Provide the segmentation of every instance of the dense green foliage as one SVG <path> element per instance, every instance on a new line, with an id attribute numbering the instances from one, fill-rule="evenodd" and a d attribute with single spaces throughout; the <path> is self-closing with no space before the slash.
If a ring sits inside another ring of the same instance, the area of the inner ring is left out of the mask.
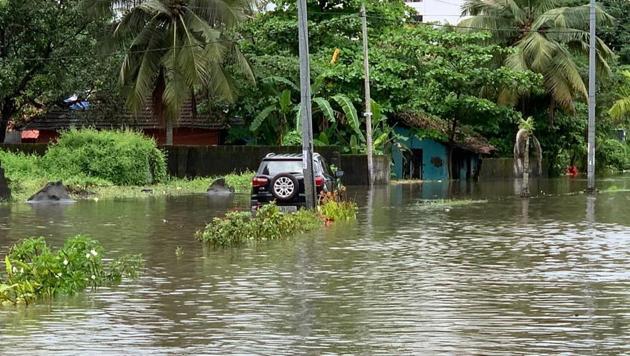
<path id="1" fill-rule="evenodd" d="M 141 111 L 147 103 L 151 104 L 156 118 L 167 124 L 166 144 L 172 145 L 172 124 L 179 116 L 180 111 L 186 100 L 190 100 L 197 90 L 208 95 L 233 100 L 234 93 L 229 76 L 224 70 L 225 63 L 231 59 L 233 63 L 237 63 L 244 72 L 251 75 L 248 64 L 234 43 L 224 33 L 244 19 L 248 4 L 247 0 L 234 0 L 226 2 L 218 2 L 214 0 L 181 1 L 165 0 L 149 0 L 138 2 L 115 0 L 85 0 L 91 10 L 98 14 L 106 14 L 114 20 L 113 31 L 104 43 L 113 42 L 125 51 L 120 70 L 120 83 L 127 98 L 127 106 L 136 112 Z M 119 17 L 115 16 L 114 5 L 128 5 L 132 7 Z"/>
<path id="2" fill-rule="evenodd" d="M 57 142 L 50 146 L 42 160 L 42 166 L 50 175 L 64 179 L 80 176 L 102 179 L 117 185 L 142 185 L 160 182 L 166 178 L 166 166 L 164 153 L 158 149 L 155 141 L 133 131 L 99 131 L 91 129 L 71 130 L 63 133 Z"/>
<path id="3" fill-rule="evenodd" d="M 479 129 L 484 133 L 497 133 L 500 123 L 508 122 L 515 125 L 519 117 L 517 111 L 496 104 L 501 86 L 515 87 L 524 92 L 534 91 L 540 84 L 540 77 L 528 72 L 515 71 L 504 68 L 496 69 L 492 58 L 503 51 L 499 46 L 479 45 L 491 37 L 485 33 L 463 33 L 424 26 L 404 25 L 409 22 L 408 7 L 400 0 L 367 3 L 370 44 L 371 81 L 372 97 L 378 108 L 373 110 L 374 141 L 382 145 L 377 152 L 388 152 L 387 146 L 397 141 L 390 127 L 400 125 L 395 114 L 403 112 L 413 112 L 431 116 L 448 122 L 448 126 L 456 129 L 461 125 L 469 125 Z M 361 111 L 363 92 L 363 73 L 360 34 L 359 1 L 345 1 L 343 7 L 333 6 L 334 2 L 309 1 L 310 32 L 318 34 L 311 39 L 311 63 L 314 97 L 314 123 L 317 143 L 338 144 L 349 152 L 362 152 L 365 146 L 363 115 L 358 114 L 358 126 L 349 112 Z M 272 143 L 279 131 L 291 129 L 294 121 L 283 119 L 289 115 L 294 118 L 299 97 L 294 84 L 298 78 L 296 14 L 294 4 L 287 2 L 285 6 L 256 17 L 242 28 L 244 39 L 240 44 L 251 62 L 260 83 L 255 87 L 247 85 L 241 86 L 242 98 L 235 108 L 236 114 L 252 121 L 257 130 L 256 142 Z M 283 120 L 258 120 L 274 113 Z M 350 100 L 343 101 L 323 99 L 335 98 L 340 93 Z M 335 49 L 341 50 L 337 61 L 330 61 Z M 284 130 L 277 126 L 288 125 Z"/>
<path id="4" fill-rule="evenodd" d="M 197 233 L 197 238 L 202 241 L 221 246 L 232 246 L 239 245 L 249 242 L 253 242 L 282 239 L 300 233 L 311 231 L 322 225 L 324 221 L 341 221 L 354 220 L 356 216 L 356 204 L 349 202 L 342 202 L 330 201 L 320 205 L 317 212 L 302 209 L 295 213 L 282 213 L 275 204 L 267 204 L 258 209 L 255 216 L 248 212 L 233 211 L 228 213 L 223 217 L 217 217 L 202 230 Z"/>
<path id="5" fill-rule="evenodd" d="M 0 7 L 0 142 L 4 142 L 5 132 L 9 119 L 13 119 L 17 124 L 50 107 L 75 93 L 83 96 L 106 92 L 108 97 L 114 96 L 115 64 L 120 58 L 116 55 L 99 53 L 97 41 L 98 34 L 107 24 L 109 20 L 104 17 L 85 17 L 81 4 L 83 0 L 52 1 L 48 0 L 5 0 Z M 93 96 L 94 103 L 99 100 Z"/>
<path id="6" fill-rule="evenodd" d="M 490 30 L 494 43 L 514 49 L 501 58 L 507 67 L 517 70 L 525 71 L 529 70 L 542 75 L 544 79 L 545 94 L 549 96 L 552 104 L 568 110 L 572 110 L 575 99 L 587 99 L 587 89 L 576 62 L 576 57 L 585 57 L 588 53 L 589 6 L 560 7 L 552 2 L 541 0 L 516 0 L 508 2 L 499 0 L 466 0 L 463 6 L 464 13 L 471 16 L 461 21 L 460 25 L 468 27 L 470 32 L 479 29 Z M 602 40 L 597 38 L 597 64 L 600 75 L 610 75 L 610 68 L 608 63 L 612 58 L 612 52 Z M 614 19 L 598 6 L 596 14 L 599 25 L 610 25 Z M 527 93 L 517 93 L 511 88 L 504 88 L 503 100 L 515 102 Z"/>
<path id="7" fill-rule="evenodd" d="M 85 236 L 78 235 L 67 240 L 61 249 L 54 251 L 47 244 L 44 238 L 31 238 L 23 240 L 12 247 L 4 260 L 5 266 L 5 275 L 0 275 L 0 304 L 29 304 L 40 298 L 49 299 L 59 295 L 72 295 L 82 291 L 89 287 L 94 288 L 105 285 L 119 283 L 123 277 L 135 278 L 142 267 L 143 261 L 140 255 L 126 256 L 114 260 L 107 264 L 102 261 L 103 251 L 101 244 L 97 241 Z"/>
<path id="8" fill-rule="evenodd" d="M 114 1 L 127 10 L 112 10 L 113 0 L 71 0 L 62 2 L 5 0 L 0 8 L 0 125 L 11 115 L 17 121 L 25 121 L 71 93 L 118 93 L 113 84 L 119 78 L 129 105 L 138 111 L 151 101 L 157 116 L 171 124 L 183 102 L 192 95 L 196 111 L 226 118 L 243 117 L 247 127 L 233 127 L 227 137 L 229 143 L 298 144 L 301 139 L 299 131 L 298 44 L 296 1 L 279 0 L 272 11 L 256 12 L 242 0 L 225 3 L 212 1 L 149 0 L 136 7 L 137 1 Z M 392 147 L 404 145 L 393 129 L 408 124 L 401 119 L 407 114 L 420 115 L 448 128 L 448 133 L 419 129 L 420 134 L 448 143 L 458 130 L 485 135 L 502 156 L 511 156 L 513 136 L 520 118 L 532 116 L 551 172 L 560 172 L 569 164 L 584 166 L 585 156 L 588 17 L 587 0 L 467 1 L 464 10 L 472 16 L 456 28 L 414 23 L 410 9 L 403 0 L 366 1 L 369 38 L 374 139 L 376 152 L 388 153 Z M 334 144 L 351 153 L 365 152 L 363 86 L 360 0 L 308 0 L 315 144 Z M 602 0 L 597 13 L 599 30 L 597 139 L 601 157 L 597 162 L 619 168 L 618 150 L 607 142 L 618 128 L 628 128 L 628 116 L 617 111 L 625 101 L 622 64 L 630 62 L 630 3 L 626 0 Z M 91 97 L 95 105 L 86 115 L 102 115 L 113 107 L 112 118 L 121 111 L 114 98 Z M 69 178 L 98 180 L 102 178 L 88 175 Z"/>

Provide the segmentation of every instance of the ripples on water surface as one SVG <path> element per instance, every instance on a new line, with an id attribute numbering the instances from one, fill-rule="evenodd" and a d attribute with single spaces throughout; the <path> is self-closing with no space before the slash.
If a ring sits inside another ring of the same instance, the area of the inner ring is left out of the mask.
<path id="1" fill-rule="evenodd" d="M 274 354 L 297 353 L 480 353 L 484 354 L 545 353 L 630 353 L 630 192 L 602 193 L 595 198 L 566 194 L 583 188 L 583 181 L 542 181 L 534 187 L 547 195 L 525 201 L 513 197 L 513 183 L 470 185 L 427 184 L 393 186 L 378 190 L 370 197 L 361 190 L 353 191 L 362 206 L 357 224 L 333 226 L 325 231 L 288 240 L 235 249 L 207 249 L 191 237 L 206 221 L 230 207 L 246 204 L 246 198 L 226 203 L 209 202 L 204 196 L 141 201 L 87 202 L 47 208 L 22 205 L 0 206 L 0 250 L 3 254 L 14 241 L 28 235 L 47 235 L 55 245 L 74 233 L 87 233 L 102 241 L 111 253 L 144 253 L 148 268 L 139 280 L 69 298 L 58 298 L 50 305 L 0 309 L 0 354 L 93 352 L 122 353 L 253 353 Z M 423 207 L 421 200 L 449 196 L 488 201 L 469 205 Z M 601 182 L 602 186 L 630 187 L 626 178 Z M 176 259 L 175 247 L 183 246 L 184 257 Z"/>

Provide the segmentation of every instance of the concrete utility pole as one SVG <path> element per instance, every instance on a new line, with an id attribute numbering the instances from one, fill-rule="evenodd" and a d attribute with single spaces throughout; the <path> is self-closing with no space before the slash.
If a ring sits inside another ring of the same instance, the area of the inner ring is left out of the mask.
<path id="1" fill-rule="evenodd" d="M 312 111 L 310 85 L 309 47 L 308 42 L 307 8 L 305 0 L 297 0 L 298 10 L 299 44 L 300 72 L 301 102 L 302 145 L 305 193 L 306 197 L 306 206 L 309 210 L 315 208 L 316 198 L 316 194 L 314 181 L 313 160 L 313 140 L 312 117 Z"/>
<path id="2" fill-rule="evenodd" d="M 365 104 L 365 108 L 366 134 L 367 154 L 368 178 L 370 189 L 374 183 L 373 156 L 372 127 L 372 113 L 371 106 L 370 81 L 368 47 L 367 24 L 367 16 L 364 1 L 361 6 L 362 30 L 364 62 L 364 68 Z"/>
<path id="3" fill-rule="evenodd" d="M 589 42 L 590 46 L 589 55 L 589 77 L 588 100 L 588 144 L 587 149 L 588 153 L 587 166 L 587 192 L 591 193 L 595 193 L 595 136 L 596 92 L 596 15 L 595 0 L 590 0 L 590 35 Z"/>

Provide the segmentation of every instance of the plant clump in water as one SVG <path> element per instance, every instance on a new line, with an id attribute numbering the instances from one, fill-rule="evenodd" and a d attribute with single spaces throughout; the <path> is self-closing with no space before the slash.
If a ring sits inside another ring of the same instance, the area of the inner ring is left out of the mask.
<path id="1" fill-rule="evenodd" d="M 93 288 L 120 283 L 123 277 L 136 278 L 143 264 L 143 258 L 139 255 L 127 255 L 106 264 L 102 261 L 103 249 L 99 242 L 83 235 L 78 235 L 67 240 L 61 249 L 54 251 L 50 249 L 43 237 L 26 239 L 12 246 L 5 258 L 5 275 L 0 275 L 0 304 L 29 304 L 39 299 L 49 299 L 59 295 L 72 295 L 82 291 L 89 287 Z"/>
<path id="2" fill-rule="evenodd" d="M 241 212 L 235 211 L 227 213 L 224 217 L 217 217 L 202 230 L 197 233 L 197 238 L 202 241 L 220 246 L 230 246 L 239 245 L 249 242 L 275 240 L 314 230 L 333 221 L 352 220 L 356 219 L 356 204 L 349 202 L 340 202 L 333 200 L 321 203 L 317 211 L 303 209 L 293 213 L 282 213 L 274 203 L 260 207 L 254 216 L 248 212 Z"/>
<path id="3" fill-rule="evenodd" d="M 459 206 L 465 206 L 475 204 L 487 203 L 487 200 L 482 200 L 460 199 L 429 199 L 425 200 L 421 200 L 418 205 L 423 208 L 449 208 Z"/>

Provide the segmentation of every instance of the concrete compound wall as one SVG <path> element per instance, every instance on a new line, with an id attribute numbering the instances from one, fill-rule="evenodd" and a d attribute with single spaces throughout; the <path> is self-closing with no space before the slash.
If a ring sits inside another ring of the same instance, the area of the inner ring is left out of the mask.
<path id="1" fill-rule="evenodd" d="M 160 148 L 166 153 L 168 173 L 173 176 L 184 177 L 215 176 L 242 172 L 248 170 L 253 171 L 257 170 L 261 159 L 269 153 L 301 153 L 301 147 L 275 146 L 245 146 L 236 145 L 232 146 L 161 146 Z M 341 155 L 339 148 L 335 146 L 316 147 L 316 152 L 322 155 L 329 164 L 339 167 L 344 172 L 343 183 L 349 185 L 359 185 L 368 184 L 367 177 L 367 157 L 363 155 Z M 24 152 L 29 154 L 44 155 L 47 149 L 47 144 L 0 144 L 0 149 L 16 152 Z M 376 184 L 385 184 L 389 183 L 390 169 L 389 156 L 375 156 Z"/>
<path id="2" fill-rule="evenodd" d="M 513 166 L 514 162 L 513 158 L 486 158 L 482 160 L 479 178 L 480 180 L 503 179 L 511 179 L 516 178 L 514 172 Z M 531 176 L 534 177 L 538 176 L 537 160 L 532 159 L 530 160 Z M 548 177 L 548 173 L 547 166 L 543 160 L 542 165 L 542 177 Z"/>
<path id="3" fill-rule="evenodd" d="M 211 176 L 242 172 L 248 170 L 253 171 L 257 170 L 261 159 L 269 153 L 301 153 L 301 147 L 276 146 L 236 146 L 169 146 L 160 147 L 167 153 L 168 168 L 169 174 L 179 177 Z M 316 152 L 322 155 L 329 164 L 333 164 L 339 167 L 341 162 L 339 150 L 336 146 L 328 146 L 324 147 L 317 147 Z"/>
<path id="4" fill-rule="evenodd" d="M 369 184 L 368 180 L 367 155 L 341 155 L 341 168 L 344 172 L 343 183 L 347 185 L 367 185 Z M 385 155 L 376 155 L 373 160 L 375 177 L 374 178 L 374 183 L 379 185 L 388 184 L 390 180 L 391 164 L 390 156 Z"/>

